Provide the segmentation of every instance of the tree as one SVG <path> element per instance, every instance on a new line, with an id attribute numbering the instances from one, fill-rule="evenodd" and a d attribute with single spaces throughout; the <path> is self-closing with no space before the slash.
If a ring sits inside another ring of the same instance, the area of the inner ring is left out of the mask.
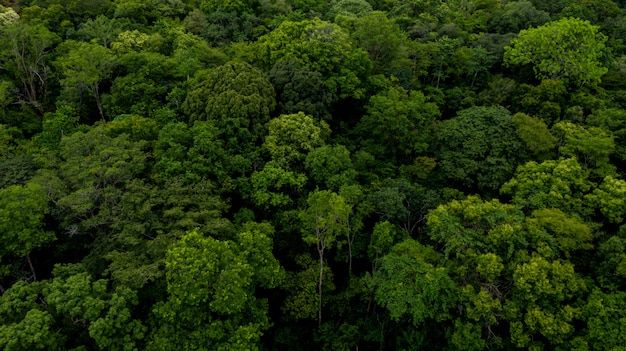
<path id="1" fill-rule="evenodd" d="M 318 186 L 325 186 L 328 190 L 338 191 L 343 185 L 352 185 L 356 179 L 357 173 L 353 166 L 352 161 L 350 157 L 350 153 L 345 146 L 341 145 L 329 146 L 331 145 L 324 145 L 313 150 L 308 153 L 305 160 L 305 168 L 308 172 L 309 177 Z"/>
<path id="2" fill-rule="evenodd" d="M 517 37 L 511 41 L 511 45 L 505 48 L 505 63 L 514 65 L 525 64 L 531 64 L 538 79 L 548 78 L 553 79 L 563 79 L 578 85 L 582 85 L 599 82 L 601 77 L 609 70 L 602 63 L 607 37 L 599 32 L 599 27 L 591 25 L 589 22 L 574 18 L 564 18 L 557 21 L 550 22 L 542 26 L 521 31 Z"/>
<path id="3" fill-rule="evenodd" d="M 33 25 L 20 21 L 4 29 L 0 41 L 0 68 L 8 72 L 16 78 L 22 85 L 20 95 L 22 101 L 31 105 L 40 113 L 44 112 L 43 100 L 46 94 L 47 89 L 49 67 L 47 65 L 47 58 L 52 48 L 59 40 L 58 36 L 50 31 L 41 24 Z"/>
<path id="4" fill-rule="evenodd" d="M 324 83 L 321 73 L 309 70 L 300 62 L 294 60 L 278 61 L 267 74 L 276 92 L 277 109 L 277 113 L 282 114 L 293 114 L 302 112 L 315 118 L 327 120 L 331 118 L 330 112 L 331 106 L 336 98 L 328 89 Z"/>
<path id="5" fill-rule="evenodd" d="M 615 144 L 613 136 L 602 128 L 594 127 L 584 127 L 567 121 L 563 121 L 554 125 L 553 131 L 561 140 L 561 145 L 559 145 L 559 152 L 566 157 L 576 157 L 581 164 L 592 170 L 592 175 L 599 177 L 614 174 L 614 167 L 610 162 L 609 157 L 615 149 Z"/>
<path id="6" fill-rule="evenodd" d="M 430 129 L 434 121 L 440 114 L 438 107 L 419 91 L 407 91 L 401 87 L 390 87 L 389 89 L 371 97 L 366 107 L 367 113 L 361 120 L 355 130 L 361 137 L 361 143 L 367 151 L 382 161 L 386 160 L 393 163 L 405 163 L 426 150 L 429 144 Z"/>
<path id="7" fill-rule="evenodd" d="M 67 45 L 69 51 L 55 62 L 65 77 L 59 81 L 65 90 L 70 91 L 74 89 L 78 89 L 79 93 L 84 90 L 90 93 L 95 100 L 101 119 L 105 120 L 101 99 L 100 86 L 103 80 L 110 79 L 117 62 L 116 58 L 110 50 L 100 45 L 87 43 L 67 41 L 63 44 Z"/>
<path id="8" fill-rule="evenodd" d="M 166 272 L 168 300 L 164 303 L 160 303 L 153 309 L 159 324 L 146 350 L 168 350 L 181 347 L 187 350 L 259 350 L 259 340 L 263 330 L 269 327 L 266 300 L 255 297 L 256 289 L 264 288 L 268 289 L 276 287 L 282 281 L 282 271 L 278 262 L 272 255 L 272 240 L 273 228 L 266 224 L 248 223 L 233 240 L 223 241 L 202 235 L 196 230 L 187 233 L 168 250 L 166 261 Z"/>
<path id="9" fill-rule="evenodd" d="M 434 155 L 438 159 L 436 171 L 444 179 L 451 181 L 467 189 L 478 189 L 482 191 L 495 191 L 506 181 L 511 177 L 516 167 L 524 158 L 524 145 L 517 135 L 510 113 L 502 107 L 474 107 L 459 111 L 456 117 L 443 122 L 435 128 L 434 143 Z"/>
<path id="10" fill-rule="evenodd" d="M 354 30 L 352 34 L 360 47 L 366 50 L 373 64 L 372 70 L 371 74 L 387 73 L 407 63 L 407 50 L 406 45 L 407 39 L 406 35 L 393 20 L 387 18 L 386 13 L 379 11 L 375 11 L 354 21 Z"/>
<path id="11" fill-rule="evenodd" d="M 133 308 L 138 304 L 137 293 L 127 288 L 120 288 L 107 292 L 107 280 L 93 280 L 81 264 L 54 265 L 53 278 L 41 282 L 27 283 L 23 281 L 16 283 L 0 297 L 0 345 L 7 350 L 85 349 L 89 346 L 94 348 L 121 351 L 132 351 L 141 349 L 141 340 L 145 337 L 146 327 L 132 316 Z"/>
<path id="12" fill-rule="evenodd" d="M 48 212 L 47 195 L 43 187 L 38 184 L 30 182 L 23 186 L 15 185 L 0 190 L 0 227 L 1 239 L 4 243 L 0 253 L 0 278 L 5 277 L 11 273 L 10 266 L 12 259 L 26 257 L 31 273 L 31 279 L 37 280 L 36 270 L 30 256 L 31 251 L 55 240 L 57 236 L 52 232 L 44 230 L 44 217 Z"/>
<path id="13" fill-rule="evenodd" d="M 269 121 L 270 113 L 275 109 L 275 93 L 271 84 L 263 73 L 258 69 L 246 63 L 230 62 L 211 70 L 198 72 L 190 84 L 190 89 L 182 106 L 183 110 L 191 122 L 199 120 L 215 120 L 217 126 L 224 134 L 227 149 L 241 150 L 245 153 L 253 151 L 248 149 L 265 134 L 264 125 Z"/>
<path id="14" fill-rule="evenodd" d="M 322 302 L 325 252 L 333 246 L 337 240 L 337 237 L 349 230 L 348 223 L 348 217 L 351 212 L 351 206 L 345 203 L 344 198 L 333 192 L 326 190 L 316 190 L 310 193 L 307 202 L 308 206 L 307 209 L 301 212 L 300 216 L 304 226 L 302 230 L 303 240 L 306 244 L 315 244 L 319 259 L 318 292 L 318 325 L 321 325 L 322 319 Z"/>
<path id="15" fill-rule="evenodd" d="M 111 42 L 115 41 L 118 35 L 128 27 L 130 23 L 126 20 L 116 18 L 110 19 L 103 15 L 99 15 L 94 19 L 90 19 L 85 22 L 80 24 L 78 29 L 75 34 L 85 40 L 93 41 L 95 40 L 97 44 L 100 44 L 106 48 L 109 48 Z"/>
<path id="16" fill-rule="evenodd" d="M 541 119 L 529 116 L 523 113 L 517 113 L 512 117 L 512 121 L 517 131 L 517 135 L 522 139 L 532 153 L 538 157 L 546 157 L 556 146 L 557 140 L 550 132 L 546 124 Z"/>
<path id="17" fill-rule="evenodd" d="M 537 209 L 556 208 L 570 214 L 584 214 L 583 196 L 591 189 L 592 184 L 588 179 L 588 174 L 574 158 L 568 159 L 550 160 L 539 163 L 532 161 L 518 167 L 513 177 L 501 187 L 501 193 L 511 195 L 513 203 L 528 211 Z"/>
<path id="18" fill-rule="evenodd" d="M 392 247 L 390 252 L 378 260 L 376 271 L 372 277 L 370 284 L 375 293 L 375 298 L 378 303 L 389 310 L 391 318 L 397 321 L 407 316 L 416 328 L 429 321 L 441 322 L 451 317 L 451 312 L 457 304 L 458 292 L 455 284 L 444 267 L 436 267 L 439 256 L 432 247 L 424 246 L 418 242 L 411 239 L 407 239 Z"/>
<path id="19" fill-rule="evenodd" d="M 522 30 L 542 25 L 550 21 L 550 17 L 548 13 L 544 11 L 537 10 L 531 2 L 526 0 L 520 0 L 522 1 L 508 2 L 500 10 L 496 12 L 489 22 L 490 29 L 500 34 L 513 33 L 517 33 Z"/>
<path id="20" fill-rule="evenodd" d="M 330 133 L 330 129 L 325 122 L 316 123 L 311 117 L 301 112 L 295 114 L 283 115 L 273 119 L 268 124 L 268 133 L 263 146 L 270 154 L 274 161 L 288 169 L 301 169 L 304 160 L 307 154 L 316 148 L 324 145 L 326 139 Z"/>
<path id="21" fill-rule="evenodd" d="M 365 75 L 369 72 L 371 65 L 370 59 L 364 50 L 356 48 L 347 32 L 337 25 L 316 18 L 299 22 L 283 21 L 278 28 L 259 38 L 257 42 L 247 48 L 248 52 L 244 51 L 239 54 L 250 57 L 268 70 L 279 61 L 290 60 L 296 61 L 301 63 L 310 70 L 320 72 L 329 91 L 341 99 L 349 97 L 360 98 L 364 96 L 364 89 L 362 81 L 365 81 Z"/>

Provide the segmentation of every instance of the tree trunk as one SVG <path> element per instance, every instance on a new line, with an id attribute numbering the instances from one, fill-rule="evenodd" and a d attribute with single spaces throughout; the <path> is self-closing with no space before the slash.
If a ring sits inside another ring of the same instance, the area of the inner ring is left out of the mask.
<path id="1" fill-rule="evenodd" d="M 36 273 L 30 257 L 30 254 L 27 254 L 26 257 L 28 263 L 31 271 L 32 275 L 34 281 L 37 281 Z"/>

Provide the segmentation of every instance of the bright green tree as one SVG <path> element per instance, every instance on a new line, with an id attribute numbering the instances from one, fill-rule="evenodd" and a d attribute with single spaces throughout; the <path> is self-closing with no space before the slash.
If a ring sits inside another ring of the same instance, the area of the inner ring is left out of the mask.
<path id="1" fill-rule="evenodd" d="M 117 63 L 117 59 L 110 50 L 97 44 L 91 44 L 87 43 L 66 41 L 65 44 L 69 51 L 55 62 L 64 77 L 59 81 L 65 90 L 70 91 L 77 89 L 79 94 L 83 91 L 87 92 L 94 98 L 99 113 L 102 120 L 106 120 L 105 119 L 101 98 L 101 84 L 104 80 L 111 79 L 113 71 Z"/>
<path id="2" fill-rule="evenodd" d="M 36 270 L 30 257 L 31 251 L 55 240 L 57 236 L 52 232 L 44 230 L 44 218 L 48 211 L 48 198 L 45 190 L 41 185 L 30 182 L 23 186 L 15 185 L 0 190 L 0 231 L 3 244 L 0 250 L 0 277 L 4 277 L 10 274 L 12 261 L 16 259 L 26 258 L 33 280 L 37 280 Z"/>
<path id="3" fill-rule="evenodd" d="M 349 216 L 352 210 L 350 205 L 347 205 L 343 197 L 333 192 L 326 190 L 317 190 L 309 194 L 307 201 L 308 207 L 300 215 L 303 225 L 302 233 L 304 242 L 311 245 L 315 245 L 319 258 L 318 291 L 318 324 L 322 323 L 322 304 L 324 273 L 325 255 L 329 249 L 333 247 L 338 241 L 338 238 L 342 236 L 349 230 L 348 221 Z"/>
<path id="4" fill-rule="evenodd" d="M 589 22 L 575 18 L 564 18 L 557 21 L 550 22 L 540 27 L 523 30 L 519 33 L 517 38 L 513 39 L 510 46 L 505 47 L 505 63 L 517 65 L 522 64 L 531 64 L 533 68 L 537 78 L 564 79 L 579 85 L 599 82 L 601 77 L 609 70 L 602 63 L 607 37 L 599 32 L 599 27 L 593 25 Z"/>
<path id="5" fill-rule="evenodd" d="M 159 303 L 154 309 L 159 325 L 152 337 L 148 350 L 168 350 L 175 348 L 190 350 L 259 350 L 259 338 L 269 326 L 267 302 L 255 296 L 257 288 L 275 288 L 282 280 L 282 271 L 278 262 L 272 255 L 272 240 L 273 228 L 266 224 L 249 224 L 231 241 L 222 241 L 205 236 L 194 230 L 188 233 L 168 250 L 166 261 L 168 300 L 164 303 Z"/>

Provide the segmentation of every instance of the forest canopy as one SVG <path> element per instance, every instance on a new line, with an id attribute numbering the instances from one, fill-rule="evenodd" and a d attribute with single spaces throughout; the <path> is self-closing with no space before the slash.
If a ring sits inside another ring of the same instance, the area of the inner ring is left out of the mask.
<path id="1" fill-rule="evenodd" d="M 0 349 L 9 351 L 58 350 L 510 350 L 614 351 L 626 349 L 626 12 L 623 2 L 610 0 L 471 0 L 467 1 L 295 0 L 0 0 Z"/>

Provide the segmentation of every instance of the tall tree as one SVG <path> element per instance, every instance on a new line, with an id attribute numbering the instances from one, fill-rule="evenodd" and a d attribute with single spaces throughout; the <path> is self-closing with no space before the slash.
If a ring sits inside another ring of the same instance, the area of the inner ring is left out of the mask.
<path id="1" fill-rule="evenodd" d="M 105 120 L 101 97 L 101 82 L 107 79 L 110 79 L 117 62 L 116 58 L 110 50 L 100 45 L 81 42 L 73 42 L 67 41 L 63 44 L 68 46 L 68 52 L 57 60 L 56 64 L 60 69 L 64 78 L 59 81 L 65 90 L 70 91 L 78 88 L 79 92 L 86 91 L 94 98 L 101 119 Z"/>
<path id="2" fill-rule="evenodd" d="M 308 208 L 300 213 L 300 217 L 304 224 L 302 231 L 303 239 L 306 243 L 315 245 L 319 260 L 318 289 L 318 325 L 321 325 L 322 319 L 322 301 L 324 274 L 324 266 L 326 250 L 331 248 L 337 240 L 337 237 L 349 230 L 348 223 L 348 218 L 352 207 L 345 203 L 344 198 L 333 192 L 326 190 L 316 190 L 310 194 L 307 200 Z"/>
<path id="3" fill-rule="evenodd" d="M 29 104 L 42 115 L 44 111 L 43 100 L 46 94 L 49 74 L 48 57 L 54 45 L 60 40 L 57 35 L 51 32 L 41 24 L 30 24 L 20 21 L 3 29 L 0 41 L 0 68 L 14 76 L 21 84 L 20 97 L 22 102 Z"/>
<path id="4" fill-rule="evenodd" d="M 522 64 L 531 64 L 533 68 L 537 78 L 564 79 L 578 85 L 597 83 L 608 70 L 602 63 L 607 37 L 599 31 L 599 27 L 593 25 L 588 21 L 572 18 L 564 18 L 558 21 L 550 22 L 542 26 L 521 31 L 516 38 L 511 41 L 511 45 L 505 48 L 505 63 L 517 65 Z"/>

